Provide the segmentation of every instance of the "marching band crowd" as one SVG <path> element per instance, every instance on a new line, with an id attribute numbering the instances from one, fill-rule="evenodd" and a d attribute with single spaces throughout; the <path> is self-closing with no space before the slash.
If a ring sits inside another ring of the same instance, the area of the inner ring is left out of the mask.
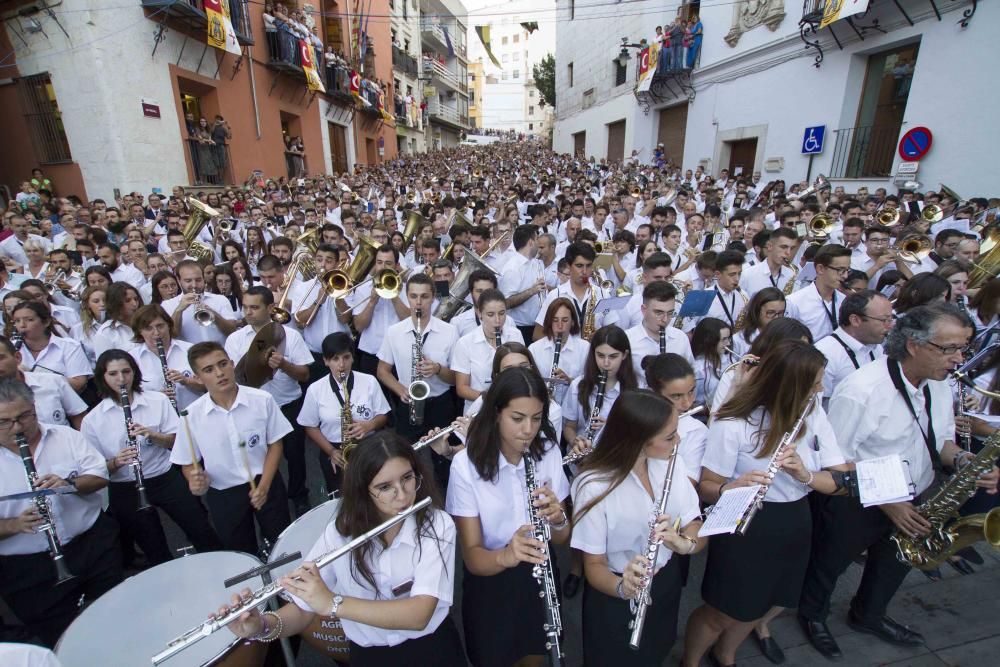
<path id="1" fill-rule="evenodd" d="M 160 516 L 169 516 L 199 553 L 221 550 L 260 554 L 323 499 L 308 495 L 306 469 L 316 465 L 339 506 L 300 567 L 277 581 L 292 602 L 262 613 L 248 590 L 217 611 L 234 634 L 264 643 L 303 633 L 318 617 L 338 617 L 356 665 L 537 665 L 562 661 L 560 599 L 582 594 L 584 664 L 661 665 L 677 641 L 678 608 L 692 553 L 708 550 L 701 604 L 686 621 L 682 665 L 730 665 L 749 636 L 775 664 L 786 660 L 768 624 L 791 608 L 817 652 L 831 659 L 843 655 L 827 624 L 832 593 L 849 564 L 862 559 L 864 572 L 847 616 L 850 628 L 899 645 L 922 645 L 922 634 L 888 616 L 890 602 L 912 565 L 940 580 L 939 564 L 970 574 L 982 559 L 967 536 L 952 546 L 936 540 L 952 525 L 997 525 L 997 473 L 998 356 L 997 200 L 962 199 L 949 188 L 844 192 L 823 180 L 792 185 L 751 176 L 556 155 L 536 142 L 503 142 L 411 156 L 332 177 L 250 181 L 216 193 L 127 194 L 114 202 L 61 197 L 44 188 L 4 212 L 0 360 L 0 595 L 18 623 L 0 628 L 5 640 L 53 645 L 88 603 L 122 583 L 124 573 L 172 561 Z M 893 455 L 906 461 L 912 498 L 866 507 L 858 500 L 857 462 Z M 760 498 L 735 533 L 700 535 L 708 508 L 746 486 Z M 461 630 L 452 618 L 456 561 L 463 568 Z M 321 568 L 315 562 L 347 544 L 349 555 Z M 935 494 L 950 478 L 962 493 Z"/>

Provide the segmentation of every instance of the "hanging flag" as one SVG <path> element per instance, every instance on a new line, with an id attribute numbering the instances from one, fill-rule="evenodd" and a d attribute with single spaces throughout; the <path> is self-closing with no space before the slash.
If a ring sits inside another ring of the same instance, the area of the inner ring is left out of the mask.
<path id="1" fill-rule="evenodd" d="M 350 93 L 356 97 L 360 98 L 360 92 L 361 78 L 360 74 L 356 71 L 352 70 L 350 77 Z"/>
<path id="2" fill-rule="evenodd" d="M 820 23 L 820 29 L 824 28 L 838 20 L 866 12 L 869 5 L 869 0 L 826 0 L 823 12 L 823 17 Z"/>
<path id="3" fill-rule="evenodd" d="M 639 53 L 639 71 L 636 90 L 640 92 L 649 90 L 654 75 L 658 64 L 660 47 L 658 42 L 654 42 L 653 44 L 643 49 Z"/>
<path id="4" fill-rule="evenodd" d="M 524 22 L 519 25 L 526 30 L 530 34 L 538 29 L 538 22 Z"/>
<path id="5" fill-rule="evenodd" d="M 298 43 L 302 64 L 302 68 L 306 79 L 308 90 L 313 91 L 326 92 L 321 78 L 316 70 L 314 60 L 314 51 L 312 46 L 307 40 L 299 40 Z"/>
<path id="6" fill-rule="evenodd" d="M 497 68 L 502 68 L 500 63 L 492 51 L 490 43 L 490 26 L 486 25 L 487 26 L 475 26 L 476 32 L 480 39 L 489 58 Z"/>
<path id="7" fill-rule="evenodd" d="M 353 61 L 360 58 L 361 54 L 361 41 L 362 37 L 361 32 L 362 25 L 361 21 L 363 8 L 362 4 L 363 0 L 354 0 L 354 7 L 351 15 L 350 44 L 348 60 Z"/>
<path id="8" fill-rule="evenodd" d="M 390 121 L 394 119 L 385 109 L 385 96 L 384 92 L 379 92 L 378 97 L 378 110 L 385 121 Z"/>
<path id="9" fill-rule="evenodd" d="M 203 6 L 207 19 L 207 44 L 213 47 L 237 55 L 241 55 L 241 50 L 232 24 L 227 0 L 204 0 Z"/>
<path id="10" fill-rule="evenodd" d="M 447 27 L 442 26 L 442 29 L 445 39 L 448 50 L 449 57 L 454 57 L 455 53 L 452 42 Z"/>

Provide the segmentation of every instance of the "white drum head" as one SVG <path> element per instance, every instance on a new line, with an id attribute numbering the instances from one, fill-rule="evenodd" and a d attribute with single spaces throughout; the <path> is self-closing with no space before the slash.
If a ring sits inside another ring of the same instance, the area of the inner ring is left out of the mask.
<path id="1" fill-rule="evenodd" d="M 152 568 L 126 580 L 96 600 L 73 622 L 59 640 L 55 652 L 64 667 L 92 667 L 96 665 L 150 665 L 152 657 L 167 647 L 169 642 L 197 626 L 243 588 L 255 589 L 262 585 L 261 577 L 257 577 L 229 588 L 223 586 L 224 580 L 261 565 L 259 559 L 247 553 L 220 551 L 197 554 L 176 559 Z M 239 641 L 228 629 L 221 629 L 165 661 L 166 666 L 185 667 L 210 664 Z"/>
<path id="2" fill-rule="evenodd" d="M 277 568 L 270 572 L 274 581 L 298 567 L 322 535 L 329 523 L 334 520 L 340 503 L 340 499 L 332 499 L 312 509 L 292 523 L 280 534 L 271 551 L 268 560 L 270 564 L 283 556 L 298 552 L 302 553 L 302 558 Z"/>

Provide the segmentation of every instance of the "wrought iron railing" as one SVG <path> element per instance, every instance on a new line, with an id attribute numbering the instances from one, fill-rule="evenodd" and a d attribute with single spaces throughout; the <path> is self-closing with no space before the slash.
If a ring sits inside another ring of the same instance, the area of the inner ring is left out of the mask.
<path id="1" fill-rule="evenodd" d="M 878 126 L 874 125 L 839 129 L 835 130 L 835 141 L 830 172 L 831 178 L 883 178 L 891 175 L 895 149 L 901 126 L 897 124 Z"/>

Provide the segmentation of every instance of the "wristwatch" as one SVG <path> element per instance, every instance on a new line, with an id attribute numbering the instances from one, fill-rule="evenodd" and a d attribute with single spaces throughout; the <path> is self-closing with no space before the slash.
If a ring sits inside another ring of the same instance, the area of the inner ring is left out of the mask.
<path id="1" fill-rule="evenodd" d="M 334 594 L 330 610 L 328 616 L 338 616 L 339 608 L 344 600 L 343 596 L 338 594 Z"/>

